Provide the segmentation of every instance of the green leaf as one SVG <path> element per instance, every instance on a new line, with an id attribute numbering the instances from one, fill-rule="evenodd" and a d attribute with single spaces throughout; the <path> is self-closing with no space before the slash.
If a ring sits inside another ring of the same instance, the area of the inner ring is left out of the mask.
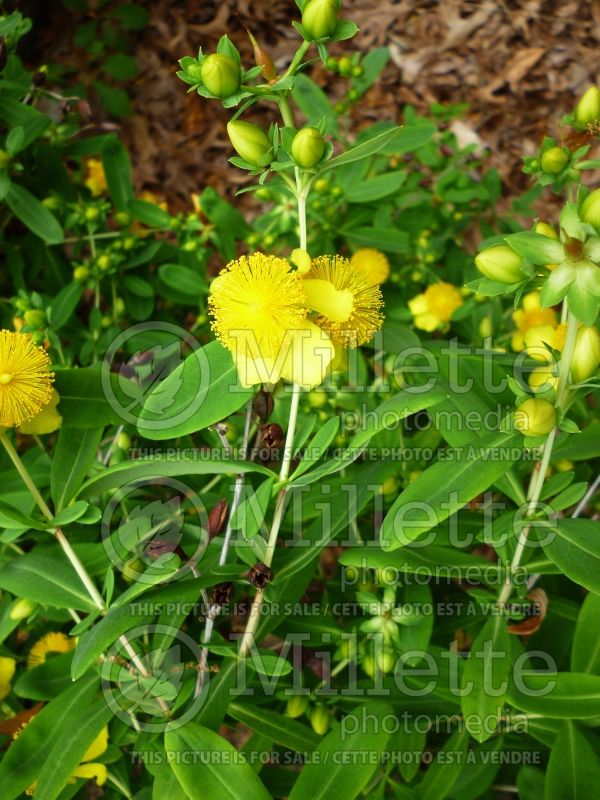
<path id="1" fill-rule="evenodd" d="M 110 75 L 117 80 L 128 81 L 134 79 L 138 72 L 138 65 L 136 59 L 132 56 L 122 53 L 113 53 L 104 60 L 103 69 Z"/>
<path id="2" fill-rule="evenodd" d="M 398 191 L 406 179 L 406 173 L 400 172 L 389 173 L 370 178 L 347 189 L 345 193 L 346 200 L 351 203 L 364 203 L 373 202 Z"/>
<path id="3" fill-rule="evenodd" d="M 354 435 L 349 445 L 339 457 L 326 462 L 305 475 L 291 481 L 291 485 L 298 486 L 306 485 L 341 470 L 357 459 L 373 436 L 383 430 L 393 428 L 400 421 L 410 415 L 438 403 L 445 395 L 443 388 L 437 387 L 426 392 L 420 391 L 408 391 L 402 390 L 368 413 L 363 428 Z"/>
<path id="4" fill-rule="evenodd" d="M 559 241 L 531 231 L 512 234 L 506 237 L 505 240 L 509 246 L 524 258 L 534 264 L 542 266 L 549 264 L 558 264 L 565 260 L 565 252 L 563 246 Z"/>
<path id="5" fill-rule="evenodd" d="M 185 726 L 171 730 L 167 729 L 165 736 L 165 747 L 171 767 L 184 790 L 191 800 L 198 797 L 201 790 L 203 800 L 270 800 L 270 795 L 250 765 L 241 761 L 236 750 L 228 741 L 218 734 L 198 724 L 189 722 Z M 203 759 L 178 758 L 178 754 L 203 753 Z M 209 757 L 211 753 L 215 754 L 214 758 Z"/>
<path id="6" fill-rule="evenodd" d="M 229 716 L 284 747 L 299 752 L 309 752 L 318 748 L 320 737 L 309 727 L 295 720 L 266 708 L 233 702 L 228 707 L 227 712 Z"/>
<path id="7" fill-rule="evenodd" d="M 187 267 L 176 264 L 164 264 L 159 267 L 158 273 L 160 278 L 166 285 L 175 290 L 188 296 L 188 300 L 190 304 L 199 298 L 200 295 L 208 293 L 208 287 L 203 277 L 195 271 Z"/>
<path id="8" fill-rule="evenodd" d="M 110 609 L 106 616 L 79 638 L 71 666 L 71 675 L 73 680 L 80 678 L 97 660 L 102 653 L 109 649 L 120 636 L 135 627 L 150 623 L 154 618 L 155 614 L 141 614 L 135 605 L 127 605 L 122 607 Z"/>
<path id="9" fill-rule="evenodd" d="M 14 558 L 0 570 L 0 587 L 20 597 L 24 597 L 35 602 L 57 608 L 73 608 L 77 610 L 88 611 L 97 610 L 73 567 L 63 557 L 42 555 L 32 552 Z"/>
<path id="10" fill-rule="evenodd" d="M 588 519 L 560 519 L 548 533 L 556 533 L 543 546 L 544 552 L 561 570 L 568 577 L 575 582 L 600 595 L 600 554 L 598 548 L 598 523 Z"/>
<path id="11" fill-rule="evenodd" d="M 348 150 L 325 164 L 321 171 L 324 172 L 331 170 L 375 154 L 392 142 L 399 133 L 401 129 L 400 127 L 394 127 Z"/>
<path id="12" fill-rule="evenodd" d="M 129 202 L 128 208 L 133 218 L 150 227 L 157 228 L 169 227 L 171 216 L 168 211 L 153 203 L 137 199 L 134 199 Z"/>
<path id="13" fill-rule="evenodd" d="M 92 368 L 56 369 L 55 374 L 55 387 L 61 398 L 58 409 L 63 417 L 62 428 L 97 428 L 111 424 L 118 424 L 123 422 L 118 409 L 128 407 L 131 403 L 131 396 L 136 397 L 137 387 L 131 381 L 131 388 L 126 395 L 123 389 L 125 379 L 111 373 L 109 377 L 113 396 L 116 401 L 113 406 L 107 400 L 102 381 L 102 373 L 100 369 Z"/>
<path id="14" fill-rule="evenodd" d="M 569 721 L 565 721 L 551 749 L 546 775 L 544 800 L 596 800 L 600 779 L 600 765 L 597 753 L 577 726 Z"/>
<path id="15" fill-rule="evenodd" d="M 297 800 L 307 798 L 311 800 L 352 800 L 358 796 L 365 787 L 378 767 L 378 760 L 384 753 L 389 736 L 382 721 L 393 714 L 393 708 L 386 703 L 376 700 L 359 707 L 352 714 L 348 714 L 320 743 L 315 759 L 304 766 L 289 796 L 289 800 Z M 368 753 L 369 758 L 360 758 L 346 762 L 335 755 L 344 752 Z"/>
<path id="16" fill-rule="evenodd" d="M 419 800 L 442 800 L 450 794 L 463 768 L 463 762 L 468 748 L 469 734 L 467 729 L 457 732 L 450 737 L 438 753 L 434 762 L 427 770 L 424 777 L 419 786 Z"/>
<path id="17" fill-rule="evenodd" d="M 102 162 L 110 195 L 115 207 L 119 211 L 128 211 L 129 204 L 133 197 L 133 191 L 130 160 L 126 148 L 116 137 L 109 137 L 102 148 Z"/>
<path id="18" fill-rule="evenodd" d="M 20 697 L 35 700 L 49 700 L 55 698 L 72 685 L 70 669 L 73 652 L 50 656 L 44 663 L 22 672 L 14 685 L 14 692 Z"/>
<path id="19" fill-rule="evenodd" d="M 271 496 L 275 478 L 268 478 L 259 485 L 255 490 L 250 486 L 246 498 L 240 504 L 231 518 L 231 525 L 234 530 L 240 530 L 245 539 L 251 539 L 257 534 L 265 518 Z"/>
<path id="20" fill-rule="evenodd" d="M 114 465 L 99 473 L 87 481 L 80 489 L 77 496 L 84 497 L 94 496 L 103 492 L 149 476 L 169 476 L 192 475 L 221 474 L 234 474 L 250 472 L 257 472 L 272 477 L 273 473 L 261 465 L 249 462 L 225 461 L 216 461 L 197 453 L 188 459 L 183 453 L 181 457 L 158 456 L 143 460 L 122 462 Z"/>
<path id="21" fill-rule="evenodd" d="M 468 732 L 479 742 L 483 742 L 493 736 L 502 714 L 511 666 L 511 640 L 507 628 L 507 620 L 503 615 L 489 617 L 473 644 L 464 670 L 462 687 L 465 693 L 462 697 L 461 705 Z"/>
<path id="22" fill-rule="evenodd" d="M 253 395 L 253 389 L 242 387 L 231 355 L 219 342 L 214 341 L 193 353 L 148 395 L 141 413 L 138 428 L 141 434 L 147 438 L 157 440 L 170 439 L 201 430 L 228 416 L 239 409 Z"/>
<path id="23" fill-rule="evenodd" d="M 600 638 L 597 634 L 598 621 L 600 617 L 600 596 L 591 591 L 586 597 L 580 609 L 577 619 L 571 651 L 571 671 L 600 675 Z"/>
<path id="24" fill-rule="evenodd" d="M 62 227 L 54 215 L 35 197 L 26 189 L 13 182 L 7 192 L 5 200 L 13 213 L 18 218 L 34 233 L 49 244 L 58 244 L 62 242 L 64 237 Z"/>
<path id="25" fill-rule="evenodd" d="M 329 37 L 333 41 L 340 41 L 347 40 L 355 36 L 359 29 L 355 23 L 348 19 L 339 19 L 333 34 Z"/>
<path id="26" fill-rule="evenodd" d="M 507 701 L 522 711 L 549 717 L 569 719 L 584 719 L 600 716 L 600 677 L 583 673 L 551 672 L 530 672 L 518 671 L 509 687 Z"/>
<path id="27" fill-rule="evenodd" d="M 101 698 L 89 709 L 78 715 L 76 723 L 73 727 L 63 727 L 55 730 L 48 743 L 46 758 L 38 777 L 35 792 L 36 800 L 55 800 L 59 795 L 90 746 L 102 729 L 113 717 L 113 711 L 105 699 Z"/>
<path id="28" fill-rule="evenodd" d="M 56 296 L 51 302 L 50 307 L 49 320 L 53 331 L 58 331 L 70 319 L 80 300 L 83 292 L 83 285 L 77 281 L 73 281 L 65 286 Z"/>
<path id="29" fill-rule="evenodd" d="M 307 446 L 300 463 L 292 475 L 292 479 L 295 479 L 306 472 L 315 463 L 320 460 L 339 431 L 340 421 L 340 417 L 334 417 L 330 419 L 320 428 Z"/>
<path id="30" fill-rule="evenodd" d="M 347 239 L 357 245 L 364 247 L 371 247 L 392 253 L 407 253 L 410 249 L 409 237 L 406 232 L 393 228 L 361 227 L 341 229 L 340 233 Z"/>
<path id="31" fill-rule="evenodd" d="M 520 459 L 522 437 L 518 434 L 501 432 L 489 434 L 461 447 L 446 451 L 446 457 L 432 465 L 400 494 L 385 517 L 381 530 L 380 539 L 384 550 L 393 550 L 414 540 L 455 513 L 468 502 L 483 492 Z"/>
<path id="32" fill-rule="evenodd" d="M 82 715 L 88 712 L 97 691 L 98 679 L 97 675 L 91 675 L 78 681 L 58 697 L 53 700 L 36 714 L 13 742 L 0 762 L 0 783 L 3 800 L 15 800 L 37 779 L 52 750 L 52 744 L 63 731 L 75 741 L 74 731 L 78 731 L 78 723 Z"/>
<path id="33" fill-rule="evenodd" d="M 50 117 L 34 108 L 8 96 L 8 92 L 4 92 L 0 100 L 0 119 L 4 121 L 11 128 L 20 127 L 24 134 L 19 146 L 19 151 L 27 147 L 40 136 L 51 123 Z"/>
<path id="34" fill-rule="evenodd" d="M 51 493 L 54 506 L 57 512 L 68 505 L 85 479 L 88 471 L 96 456 L 103 429 L 87 428 L 61 428 L 55 450 L 51 471 Z"/>

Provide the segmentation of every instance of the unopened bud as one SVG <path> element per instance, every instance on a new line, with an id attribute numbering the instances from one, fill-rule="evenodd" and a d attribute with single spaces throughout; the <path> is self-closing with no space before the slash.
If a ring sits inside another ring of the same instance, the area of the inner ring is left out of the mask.
<path id="1" fill-rule="evenodd" d="M 265 422 L 269 418 L 273 411 L 274 405 L 273 395 L 262 388 L 257 394 L 253 402 L 253 411 L 259 418 L 261 422 Z"/>
<path id="2" fill-rule="evenodd" d="M 307 37 L 311 40 L 319 40 L 330 36 L 334 33 L 337 23 L 340 4 L 337 0 L 309 0 L 304 9 L 302 15 L 302 26 Z"/>
<path id="3" fill-rule="evenodd" d="M 211 510 L 209 513 L 208 522 L 208 534 L 210 539 L 221 533 L 227 521 L 228 509 L 228 504 L 225 499 L 221 499 Z"/>
<path id="4" fill-rule="evenodd" d="M 540 220 L 535 226 L 534 231 L 539 234 L 554 239 L 558 239 L 558 235 L 553 227 L 549 224 Z"/>
<path id="5" fill-rule="evenodd" d="M 44 311 L 37 309 L 31 309 L 27 311 L 23 315 L 26 325 L 32 328 L 38 328 L 45 327 L 47 323 L 46 315 Z"/>
<path id="6" fill-rule="evenodd" d="M 10 161 L 10 157 L 6 151 L 2 149 L 0 149 L 0 169 L 5 169 L 8 165 Z"/>
<path id="7" fill-rule="evenodd" d="M 15 601 L 11 607 L 9 614 L 10 619 L 14 621 L 20 621 L 30 616 L 37 609 L 38 604 L 26 598 L 20 598 Z"/>
<path id="8" fill-rule="evenodd" d="M 556 411 L 554 406 L 546 400 L 530 398 L 526 400 L 520 405 L 515 414 L 515 425 L 518 430 L 525 435 L 534 437 L 548 434 L 556 425 Z"/>
<path id="9" fill-rule="evenodd" d="M 256 166 L 267 166 L 272 159 L 272 148 L 271 143 L 266 133 L 257 125 L 239 120 L 232 120 L 227 125 L 227 131 L 232 144 L 239 156 L 249 163 Z"/>
<path id="10" fill-rule="evenodd" d="M 331 716 L 327 707 L 323 704 L 318 704 L 313 710 L 310 717 L 311 724 L 314 731 L 321 736 L 326 734 L 330 726 Z"/>
<path id="11" fill-rule="evenodd" d="M 597 370 L 600 365 L 600 332 L 594 327 L 581 327 L 577 333 L 575 348 L 571 364 L 571 377 L 574 383 L 579 383 L 584 381 L 591 377 Z"/>
<path id="12" fill-rule="evenodd" d="M 325 141 L 319 130 L 313 127 L 305 127 L 297 132 L 292 143 L 292 155 L 296 163 L 300 166 L 309 169 L 313 167 L 322 159 L 325 149 Z"/>
<path id="13" fill-rule="evenodd" d="M 286 715 L 294 719 L 303 715 L 307 708 L 309 703 L 309 699 L 308 695 L 295 695 L 290 697 L 287 703 L 286 711 Z"/>
<path id="14" fill-rule="evenodd" d="M 393 650 L 389 648 L 385 648 L 377 654 L 376 661 L 377 665 L 383 674 L 391 672 L 394 668 L 396 661 L 395 655 Z"/>
<path id="15" fill-rule="evenodd" d="M 565 151 L 559 147 L 552 147 L 544 152 L 541 157 L 541 165 L 544 172 L 551 174 L 558 174 L 563 171 L 564 168 L 568 162 L 569 157 Z"/>
<path id="16" fill-rule="evenodd" d="M 575 115 L 577 122 L 584 124 L 595 122 L 600 119 L 600 90 L 595 86 L 591 86 L 583 95 L 576 106 Z"/>
<path id="17" fill-rule="evenodd" d="M 600 230 L 600 189 L 596 189 L 590 193 L 581 206 L 580 216 L 583 221 L 593 226 L 596 230 Z"/>
<path id="18" fill-rule="evenodd" d="M 236 93 L 240 85 L 240 70 L 238 65 L 231 57 L 218 53 L 207 56 L 204 60 L 201 69 L 201 79 L 205 87 L 215 96 L 221 98 L 226 98 Z"/>
<path id="19" fill-rule="evenodd" d="M 544 366 L 533 369 L 528 378 L 528 383 L 531 389 L 535 392 L 545 391 L 551 388 L 555 389 L 559 380 L 553 373 L 552 366 Z"/>
<path id="20" fill-rule="evenodd" d="M 489 279 L 502 283 L 511 284 L 516 283 L 524 279 L 526 276 L 522 268 L 524 259 L 507 245 L 498 245 L 487 249 L 478 254 L 475 259 L 475 263 L 480 272 Z"/>

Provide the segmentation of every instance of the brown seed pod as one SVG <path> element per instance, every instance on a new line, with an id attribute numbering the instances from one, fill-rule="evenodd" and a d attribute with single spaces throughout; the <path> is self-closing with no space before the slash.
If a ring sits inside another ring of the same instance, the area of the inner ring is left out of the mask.
<path id="1" fill-rule="evenodd" d="M 253 403 L 253 411 L 259 418 L 261 422 L 265 422 L 269 418 L 273 411 L 274 405 L 274 401 L 271 393 L 268 392 L 261 388 L 261 389 L 256 396 Z"/>
<path id="2" fill-rule="evenodd" d="M 226 499 L 222 498 L 218 502 L 211 510 L 209 513 L 208 522 L 208 534 L 210 539 L 220 534 L 224 528 L 227 520 L 228 512 L 228 504 Z"/>
<path id="3" fill-rule="evenodd" d="M 258 589 L 263 589 L 273 580 L 273 574 L 271 569 L 266 564 L 259 562 L 252 567 L 249 571 L 247 577 L 250 583 Z"/>
<path id="4" fill-rule="evenodd" d="M 234 593 L 234 586 L 232 582 L 225 582 L 215 586 L 212 591 L 211 598 L 212 603 L 219 606 L 225 605 L 231 601 Z"/>

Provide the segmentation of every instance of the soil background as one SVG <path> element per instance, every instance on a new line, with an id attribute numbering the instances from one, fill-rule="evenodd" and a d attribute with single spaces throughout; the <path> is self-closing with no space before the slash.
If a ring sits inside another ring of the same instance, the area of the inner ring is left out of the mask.
<path id="1" fill-rule="evenodd" d="M 402 106 L 409 102 L 424 114 L 432 102 L 469 104 L 467 112 L 453 128 L 463 143 L 479 142 L 491 151 L 490 164 L 499 170 L 510 197 L 527 188 L 529 179 L 521 172 L 521 155 L 533 153 L 547 132 L 561 138 L 560 119 L 589 85 L 600 81 L 600 1 L 500 0 L 343 0 L 343 14 L 357 22 L 361 31 L 352 41 L 331 46 L 332 56 L 388 45 L 392 57 L 380 80 L 351 112 L 355 130 L 380 119 L 401 121 Z M 226 162 L 232 152 L 224 130 L 230 113 L 194 94 L 186 94 L 186 86 L 175 76 L 179 57 L 196 54 L 199 46 L 209 53 L 223 33 L 228 33 L 240 49 L 246 66 L 254 65 L 246 25 L 270 52 L 277 67 L 284 70 L 300 40 L 290 22 L 300 16 L 294 0 L 139 0 L 150 16 L 145 29 L 127 34 L 129 52 L 137 57 L 139 75 L 124 85 L 132 100 L 133 114 L 121 120 L 106 119 L 90 88 L 93 125 L 118 124 L 121 137 L 131 150 L 137 187 L 161 194 L 174 209 L 190 206 L 190 195 L 210 184 L 230 198 L 246 177 Z M 102 61 L 73 44 L 78 26 L 107 15 L 120 3 L 89 1 L 87 10 L 67 10 L 60 0 L 31 1 L 15 4 L 34 18 L 35 39 L 30 45 L 29 60 L 57 62 L 73 69 L 79 80 L 90 87 L 102 70 Z M 342 96 L 348 83 L 316 63 L 311 69 L 312 76 L 334 99 Z M 254 121 L 269 124 L 270 105 L 252 113 Z M 244 195 L 242 203 L 256 202 Z"/>

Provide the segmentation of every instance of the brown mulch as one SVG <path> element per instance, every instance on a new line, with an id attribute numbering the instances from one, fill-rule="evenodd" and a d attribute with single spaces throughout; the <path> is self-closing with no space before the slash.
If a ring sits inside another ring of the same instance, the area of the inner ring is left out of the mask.
<path id="1" fill-rule="evenodd" d="M 503 0 L 344 0 L 344 15 L 356 20 L 361 32 L 354 40 L 333 46 L 334 55 L 386 45 L 393 56 L 378 84 L 352 112 L 355 130 L 380 119 L 400 118 L 402 106 L 408 102 L 424 113 L 431 102 L 468 103 L 470 111 L 453 127 L 462 142 L 480 142 L 491 150 L 491 164 L 499 169 L 511 195 L 526 189 L 529 179 L 520 172 L 521 155 L 533 153 L 546 133 L 560 135 L 559 121 L 589 84 L 600 81 L 600 5 L 597 1 Z M 131 149 L 138 186 L 162 193 L 176 207 L 189 207 L 189 195 L 210 184 L 232 196 L 231 187 L 236 187 L 247 178 L 226 162 L 232 153 L 224 130 L 229 113 L 194 94 L 186 95 L 186 87 L 175 75 L 178 57 L 195 54 L 200 44 L 207 51 L 213 50 L 219 36 L 227 32 L 241 49 L 246 66 L 254 63 L 244 26 L 248 26 L 269 50 L 277 66 L 284 69 L 300 39 L 290 23 L 299 16 L 294 0 L 160 0 L 142 3 L 151 14 L 147 28 L 132 39 L 141 74 L 129 87 L 135 112 L 122 123 L 122 137 Z M 70 46 L 68 32 L 84 19 L 72 13 L 59 42 L 55 28 L 46 42 L 46 58 L 78 66 L 83 81 L 91 82 L 94 73 L 87 54 Z M 343 93 L 346 82 L 316 64 L 312 69 L 313 77 L 335 97 Z M 252 119 L 268 124 L 274 107 L 265 106 L 253 112 Z"/>

